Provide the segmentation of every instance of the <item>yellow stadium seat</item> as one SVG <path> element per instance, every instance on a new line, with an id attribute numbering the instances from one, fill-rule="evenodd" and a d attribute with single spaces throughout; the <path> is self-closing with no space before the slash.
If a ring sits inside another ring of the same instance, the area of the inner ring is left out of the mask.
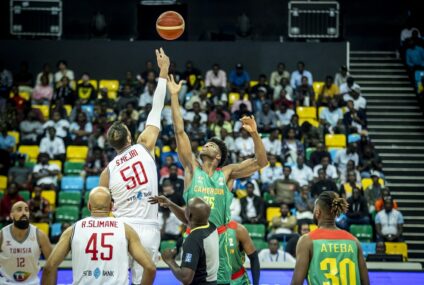
<path id="1" fill-rule="evenodd" d="M 116 100 L 118 96 L 118 92 L 116 91 L 108 91 L 108 98 L 112 100 Z"/>
<path id="2" fill-rule="evenodd" d="M 86 146 L 72 146 L 72 145 L 67 147 L 66 155 L 66 159 L 67 161 L 78 162 L 85 162 L 86 159 L 88 154 L 88 147 Z"/>
<path id="3" fill-rule="evenodd" d="M 37 228 L 48 236 L 49 236 L 49 230 L 50 228 L 48 223 L 33 223 L 31 224 L 37 227 Z"/>
<path id="4" fill-rule="evenodd" d="M 161 151 L 160 147 L 156 146 L 155 149 L 155 155 L 156 157 L 160 157 Z"/>
<path id="5" fill-rule="evenodd" d="M 90 82 L 88 83 L 91 83 L 96 90 L 97 88 L 98 83 L 97 80 L 93 79 L 92 79 L 88 81 Z M 82 80 L 78 80 L 78 84 L 81 84 L 83 81 Z"/>
<path id="6" fill-rule="evenodd" d="M 319 127 L 319 123 L 316 119 L 308 118 L 301 118 L 303 119 L 299 119 L 299 123 L 300 127 L 305 121 L 308 121 L 311 125 L 315 127 Z"/>
<path id="7" fill-rule="evenodd" d="M 6 176 L 0 176 L 0 190 L 4 190 L 8 188 L 7 187 L 8 177 Z"/>
<path id="8" fill-rule="evenodd" d="M 404 261 L 407 261 L 408 257 L 408 248 L 406 243 L 402 242 L 385 242 L 386 248 L 386 254 L 401 254 L 403 257 Z"/>
<path id="9" fill-rule="evenodd" d="M 39 109 L 43 116 L 45 120 L 49 119 L 49 115 L 50 109 L 49 111 L 49 106 L 45 105 L 32 105 L 32 108 L 37 109 Z"/>
<path id="10" fill-rule="evenodd" d="M 108 98 L 111 99 L 116 100 L 119 87 L 119 81 L 117 80 L 100 80 L 99 85 L 99 89 L 103 88 L 107 88 L 108 92 Z"/>
<path id="11" fill-rule="evenodd" d="M 62 169 L 62 162 L 59 160 L 51 160 L 50 159 L 49 164 L 54 164 L 58 166 L 60 168 L 58 169 Z"/>
<path id="12" fill-rule="evenodd" d="M 18 150 L 19 153 L 22 153 L 27 155 L 30 161 L 36 161 L 38 157 L 39 153 L 39 147 L 37 146 L 21 145 Z"/>
<path id="13" fill-rule="evenodd" d="M 31 96 L 30 93 L 26 92 L 19 92 L 20 97 L 21 97 L 27 101 L 29 101 Z"/>
<path id="14" fill-rule="evenodd" d="M 323 82 L 313 82 L 313 89 L 315 93 L 315 94 L 319 94 L 321 92 L 322 88 L 323 87 L 325 83 Z"/>
<path id="15" fill-rule="evenodd" d="M 266 217 L 268 222 L 271 222 L 274 217 L 279 217 L 281 216 L 281 212 L 279 207 L 268 207 L 266 211 Z"/>
<path id="16" fill-rule="evenodd" d="M 188 82 L 192 87 L 196 81 L 197 76 L 193 74 L 192 73 L 189 77 L 189 82 Z"/>
<path id="17" fill-rule="evenodd" d="M 71 116 L 70 115 L 72 111 L 72 105 L 64 105 L 65 111 L 66 109 L 67 116 Z"/>
<path id="18" fill-rule="evenodd" d="M 346 136 L 342 134 L 337 134 L 331 135 L 333 134 L 329 134 L 325 135 L 325 145 L 328 147 L 340 147 L 345 148 L 346 146 Z"/>
<path id="19" fill-rule="evenodd" d="M 8 131 L 8 135 L 9 135 L 15 138 L 16 144 L 19 144 L 20 140 L 20 136 L 19 132 L 15 131 Z"/>
<path id="20" fill-rule="evenodd" d="M 229 92 L 228 98 L 228 102 L 229 106 L 232 106 L 236 101 L 240 100 L 240 95 L 239 93 L 231 92 L 230 94 Z"/>
<path id="21" fill-rule="evenodd" d="M 43 192 L 42 190 L 41 196 L 47 200 L 50 204 L 51 207 L 55 207 L 56 203 L 56 191 L 52 190 L 44 190 Z"/>
<path id="22" fill-rule="evenodd" d="M 296 110 L 296 112 L 300 119 L 309 118 L 315 119 L 317 118 L 316 113 L 316 108 L 314 107 L 297 107 Z"/>
<path id="23" fill-rule="evenodd" d="M 361 182 L 363 190 L 365 190 L 370 186 L 371 186 L 373 182 L 372 178 L 363 178 Z M 382 186 L 384 186 L 384 181 L 381 177 L 379 180 L 379 184 Z"/>
<path id="24" fill-rule="evenodd" d="M 313 224 L 309 224 L 309 228 L 310 232 L 311 232 L 317 229 L 319 227 L 317 225 Z"/>
<path id="25" fill-rule="evenodd" d="M 162 151 L 160 152 L 164 153 L 169 152 L 171 151 L 171 147 L 167 145 L 166 145 L 162 147 Z"/>
<path id="26" fill-rule="evenodd" d="M 250 100 L 249 99 L 249 94 L 247 93 L 246 92 L 243 96 L 243 100 L 246 101 Z"/>
<path id="27" fill-rule="evenodd" d="M 251 80 L 250 83 L 250 87 L 252 87 L 258 84 L 259 82 L 255 80 Z"/>

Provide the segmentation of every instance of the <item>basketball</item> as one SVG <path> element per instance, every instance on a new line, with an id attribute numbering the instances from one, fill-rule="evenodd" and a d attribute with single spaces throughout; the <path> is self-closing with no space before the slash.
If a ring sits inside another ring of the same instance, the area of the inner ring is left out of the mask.
<path id="1" fill-rule="evenodd" d="M 178 13 L 174 11 L 166 11 L 159 16 L 156 22 L 156 29 L 158 33 L 163 39 L 168 40 L 174 40 L 178 38 L 183 34 L 185 27 L 185 22 L 182 16 Z"/>

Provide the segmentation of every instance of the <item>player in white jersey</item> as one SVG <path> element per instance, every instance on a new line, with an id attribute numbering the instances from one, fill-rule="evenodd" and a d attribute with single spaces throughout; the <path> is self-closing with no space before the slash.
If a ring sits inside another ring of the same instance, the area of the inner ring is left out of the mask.
<path id="1" fill-rule="evenodd" d="M 160 75 L 153 99 L 152 108 L 147 118 L 145 128 L 138 138 L 136 144 L 132 145 L 131 133 L 123 123 L 115 122 L 109 129 L 107 135 L 108 143 L 117 151 L 117 156 L 111 161 L 106 169 L 101 173 L 99 185 L 110 189 L 114 204 L 113 215 L 134 228 L 146 249 L 150 254 L 153 261 L 157 261 L 160 242 L 160 231 L 158 217 L 158 206 L 148 203 L 148 197 L 158 196 L 158 184 L 157 169 L 154 157 L 154 151 L 161 125 L 161 112 L 163 108 L 166 94 L 166 86 L 170 60 L 161 48 L 156 51 L 157 62 L 160 69 Z M 130 264 L 132 275 L 132 284 L 139 284 L 143 268 L 131 259 Z"/>
<path id="2" fill-rule="evenodd" d="M 41 252 L 47 259 L 50 255 L 52 248 L 48 238 L 44 233 L 40 231 L 34 226 L 29 224 L 29 217 L 30 215 L 28 205 L 24 202 L 20 201 L 15 203 L 12 207 L 10 215 L 13 223 L 1 229 L 0 234 L 0 284 L 13 284 L 36 285 L 40 284 L 38 273 L 40 269 L 39 262 Z"/>
<path id="3" fill-rule="evenodd" d="M 145 285 L 149 285 L 153 284 L 156 272 L 155 266 L 148 253 L 141 244 L 137 234 L 132 228 L 124 223 L 120 220 L 109 216 L 113 206 L 109 190 L 103 187 L 97 187 L 90 192 L 88 207 L 91 213 L 91 216 L 79 221 L 63 233 L 57 245 L 47 261 L 43 271 L 42 282 L 43 285 L 52 285 L 57 283 L 57 268 L 71 250 L 72 252 L 72 260 L 73 284 L 86 285 L 128 285 L 128 252 L 138 262 L 142 265 L 144 269 L 141 284 Z"/>

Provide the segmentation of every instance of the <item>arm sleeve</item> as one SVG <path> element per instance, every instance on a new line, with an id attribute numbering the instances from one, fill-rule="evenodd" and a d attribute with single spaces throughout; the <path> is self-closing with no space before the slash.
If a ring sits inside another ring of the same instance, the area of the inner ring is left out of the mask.
<path id="1" fill-rule="evenodd" d="M 164 106 L 164 104 L 166 93 L 166 84 L 167 80 L 163 78 L 159 78 L 158 83 L 156 89 L 154 93 L 152 107 L 151 111 L 150 111 L 146 121 L 146 126 L 151 125 L 161 129 L 161 113 Z"/>
<path id="2" fill-rule="evenodd" d="M 183 245 L 183 252 L 182 257 L 181 268 L 184 267 L 192 269 L 194 271 L 196 271 L 200 256 L 200 253 L 201 249 L 198 244 L 197 241 L 192 238 L 187 238 Z"/>
<path id="3" fill-rule="evenodd" d="M 253 285 L 257 285 L 259 284 L 260 274 L 260 265 L 259 261 L 258 252 L 256 251 L 249 255 L 248 254 L 249 261 L 250 259 L 252 277 Z"/>

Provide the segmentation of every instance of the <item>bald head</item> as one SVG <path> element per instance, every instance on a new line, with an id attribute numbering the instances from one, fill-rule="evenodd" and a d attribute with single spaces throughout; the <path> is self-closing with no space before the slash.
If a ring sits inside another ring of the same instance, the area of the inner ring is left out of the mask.
<path id="1" fill-rule="evenodd" d="M 208 222 L 209 217 L 210 213 L 211 210 L 209 205 L 202 199 L 197 197 L 196 197 L 189 200 L 186 210 L 186 217 L 189 221 L 191 226 L 192 225 L 206 225 Z"/>
<path id="2" fill-rule="evenodd" d="M 112 201 L 110 191 L 105 187 L 97 187 L 93 189 L 92 189 L 89 195 L 89 208 L 90 212 L 107 212 L 111 211 L 112 205 Z"/>

